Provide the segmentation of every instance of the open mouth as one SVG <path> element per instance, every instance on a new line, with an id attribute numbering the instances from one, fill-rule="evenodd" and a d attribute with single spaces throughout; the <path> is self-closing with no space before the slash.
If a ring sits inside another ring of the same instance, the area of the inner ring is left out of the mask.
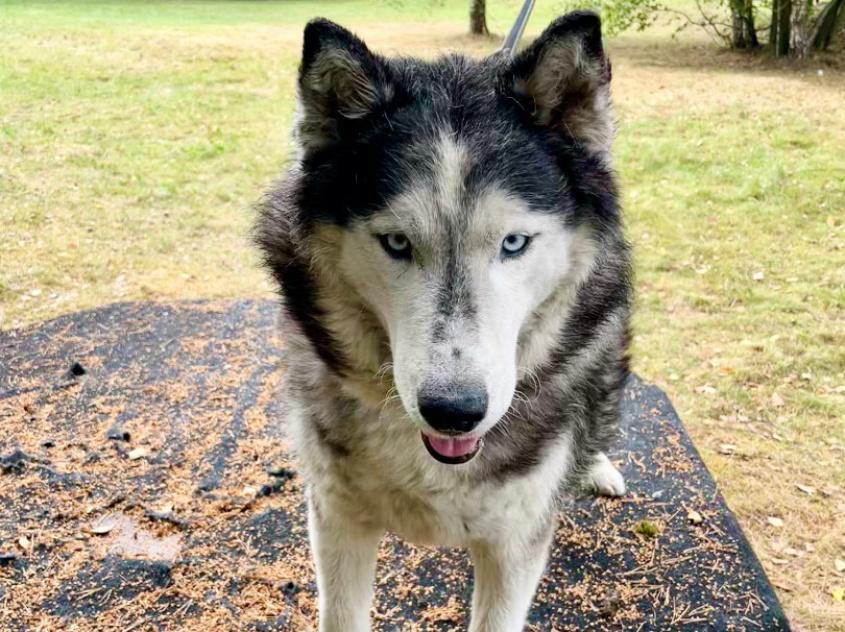
<path id="1" fill-rule="evenodd" d="M 461 438 L 450 438 L 446 439 L 428 436 L 423 433 L 422 436 L 424 444 L 431 456 L 436 460 L 442 463 L 447 464 L 454 465 L 466 463 L 473 459 L 480 451 L 483 445 L 483 441 L 479 438 L 475 437 Z"/>

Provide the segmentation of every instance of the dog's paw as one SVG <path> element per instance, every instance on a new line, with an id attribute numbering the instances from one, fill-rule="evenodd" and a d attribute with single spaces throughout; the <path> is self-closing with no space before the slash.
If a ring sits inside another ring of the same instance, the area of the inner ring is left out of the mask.
<path id="1" fill-rule="evenodd" d="M 582 480 L 582 487 L 586 490 L 596 494 L 611 497 L 622 497 L 626 492 L 626 487 L 624 479 L 622 475 L 613 465 L 604 453 L 599 453 L 595 458 L 594 463 Z"/>

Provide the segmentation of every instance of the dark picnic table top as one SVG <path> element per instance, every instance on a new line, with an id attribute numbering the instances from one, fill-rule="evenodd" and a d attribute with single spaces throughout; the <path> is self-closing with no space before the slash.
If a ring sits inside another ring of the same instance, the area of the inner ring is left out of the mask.
<path id="1" fill-rule="evenodd" d="M 113 304 L 0 335 L 0 629 L 12 632 L 32 630 L 291 630 L 310 630 L 315 620 L 314 579 L 307 542 L 301 480 L 290 457 L 281 422 L 283 403 L 275 392 L 285 372 L 285 347 L 277 329 L 277 306 L 272 301 Z M 621 415 L 623 438 L 610 458 L 620 463 L 630 490 L 623 500 L 579 498 L 562 511 L 553 555 L 530 617 L 531 631 L 787 632 L 788 625 L 770 584 L 664 393 L 632 376 L 626 388 Z M 375 628 L 381 632 L 465 629 L 473 574 L 463 551 L 417 548 L 389 536 L 384 542 L 379 565 Z"/>

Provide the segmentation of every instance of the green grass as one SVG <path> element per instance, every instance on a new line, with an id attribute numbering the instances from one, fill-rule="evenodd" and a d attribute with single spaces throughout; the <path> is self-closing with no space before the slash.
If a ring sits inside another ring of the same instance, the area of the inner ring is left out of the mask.
<path id="1" fill-rule="evenodd" d="M 625 35 L 610 41 L 619 129 L 614 158 L 624 189 L 630 236 L 636 245 L 639 300 L 635 344 L 635 370 L 667 389 L 773 580 L 792 590 L 780 592 L 789 613 L 805 632 L 845 632 L 843 606 L 830 595 L 845 579 L 833 566 L 845 546 L 845 253 L 845 78 L 834 68 L 819 76 L 814 65 L 793 69 L 714 51 L 701 34 L 677 43 L 666 26 L 644 34 Z M 493 50 L 499 41 L 465 37 L 464 2 L 285 2 L 0 2 L 0 238 L 0 328 L 5 329 L 117 300 L 257 296 L 271 295 L 247 238 L 252 205 L 285 162 L 302 23 L 317 13 L 353 26 L 378 50 L 429 55 L 452 48 L 478 53 Z M 491 2 L 490 29 L 502 34 L 509 27 L 519 1 Z M 528 30 L 536 33 L 552 15 L 554 3 L 540 3 Z M 787 527 L 775 530 L 765 518 L 782 517 Z M 791 557 L 786 549 L 806 550 L 805 543 L 815 550 Z M 812 496 L 797 489 L 797 483 L 817 488 Z"/>

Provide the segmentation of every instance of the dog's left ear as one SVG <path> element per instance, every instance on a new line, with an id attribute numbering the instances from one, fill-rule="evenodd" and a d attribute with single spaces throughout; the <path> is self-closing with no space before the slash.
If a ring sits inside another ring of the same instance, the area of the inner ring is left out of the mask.
<path id="1" fill-rule="evenodd" d="M 614 132 L 610 103 L 609 87 L 611 75 L 610 66 L 603 49 L 599 16 L 590 11 L 576 11 L 557 19 L 524 51 L 513 60 L 506 76 L 506 88 L 514 91 L 516 95 L 533 103 L 534 115 L 539 124 L 565 132 L 592 152 L 607 152 L 610 148 Z"/>
<path id="2" fill-rule="evenodd" d="M 302 63 L 299 72 L 299 96 L 302 114 L 299 124 L 299 138 L 307 146 L 318 146 L 337 137 L 344 120 L 364 119 L 389 92 L 381 59 L 369 51 L 364 42 L 343 27 L 324 19 L 315 19 L 307 24 L 304 34 Z"/>

